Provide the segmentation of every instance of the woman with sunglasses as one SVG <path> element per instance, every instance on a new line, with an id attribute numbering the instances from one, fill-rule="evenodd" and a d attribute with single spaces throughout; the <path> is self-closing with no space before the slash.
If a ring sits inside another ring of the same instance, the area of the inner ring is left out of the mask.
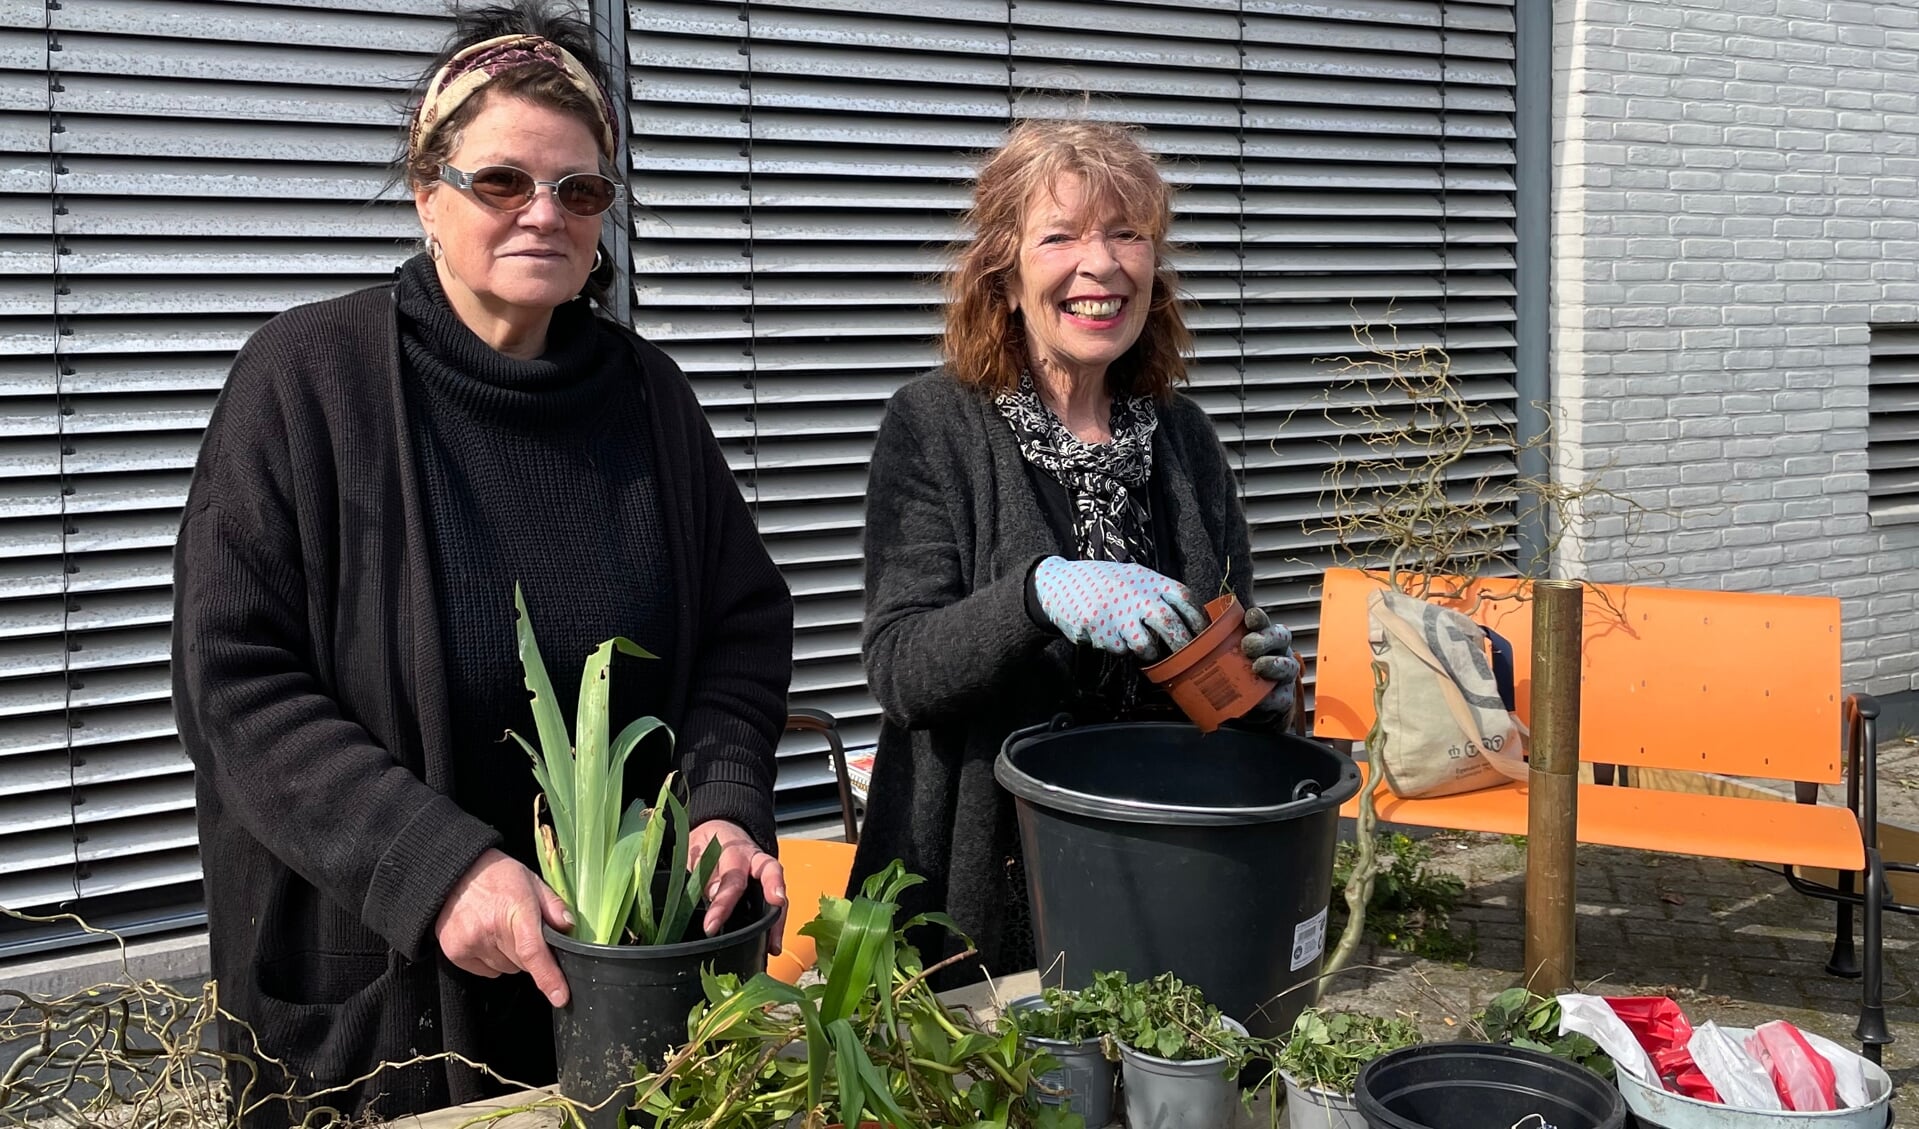
<path id="1" fill-rule="evenodd" d="M 539 929 L 571 924 L 534 869 L 535 784 L 525 753 L 502 734 L 535 732 L 515 639 L 514 588 L 522 588 L 560 701 L 571 714 L 582 660 L 605 638 L 627 635 L 658 659 L 616 659 L 611 679 L 613 729 L 644 715 L 665 719 L 676 739 L 649 738 L 628 763 L 627 797 L 651 795 L 670 768 L 680 774 L 697 854 L 712 840 L 724 848 L 703 926 L 717 932 L 752 886 L 772 905 L 785 903 L 772 814 L 775 755 L 791 670 L 792 604 L 686 380 L 668 357 L 594 311 L 602 216 L 621 196 L 613 162 L 618 121 L 585 25 L 527 1 L 466 13 L 426 84 L 409 130 L 403 171 L 425 232 L 425 251 L 401 265 L 392 283 L 282 314 L 256 333 L 237 358 L 204 440 L 177 548 L 173 667 L 179 732 L 195 764 L 212 961 L 225 1005 L 253 1031 L 225 1030 L 223 1048 L 262 1065 L 257 1082 L 237 1068 L 230 1080 L 248 1124 L 287 1124 L 319 1106 L 387 1118 L 477 1098 L 500 1087 L 450 1056 L 377 1073 L 378 1066 L 450 1051 L 522 1084 L 554 1080 L 550 1010 L 569 996 Z"/>

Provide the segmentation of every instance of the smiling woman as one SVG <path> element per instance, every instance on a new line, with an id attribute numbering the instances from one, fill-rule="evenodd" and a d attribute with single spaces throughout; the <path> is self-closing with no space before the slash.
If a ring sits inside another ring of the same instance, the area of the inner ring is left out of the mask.
<path id="1" fill-rule="evenodd" d="M 426 243 L 385 285 L 279 315 L 255 334 L 235 361 L 196 466 L 176 555 L 175 698 L 181 736 L 195 764 L 212 961 L 226 1007 L 252 1029 L 223 1028 L 236 1106 L 248 1126 L 286 1125 L 325 1105 L 357 1118 L 390 1118 L 496 1093 L 502 1084 L 456 1059 L 404 1062 L 444 1050 L 521 1084 L 548 1084 L 556 1075 L 550 1010 L 570 997 L 540 929 L 569 927 L 569 912 L 536 874 L 535 781 L 527 756 L 501 735 L 535 730 L 515 633 L 515 583 L 538 613 L 537 648 L 556 657 L 553 697 L 578 701 L 581 660 L 605 639 L 625 635 L 657 660 L 611 659 L 609 728 L 654 716 L 672 733 L 644 739 L 625 761 L 625 792 L 650 796 L 673 770 L 692 826 L 691 860 L 719 846 L 701 928 L 716 933 L 753 882 L 776 907 L 785 904 L 773 822 L 774 755 L 791 671 L 792 605 L 687 381 L 669 357 L 595 311 L 610 270 L 596 246 L 603 215 L 622 197 L 614 162 L 620 124 L 586 25 L 574 14 L 525 0 L 513 7 L 467 9 L 421 86 L 400 169 L 417 205 Z"/>
<path id="2" fill-rule="evenodd" d="M 1231 589 L 1248 610 L 1241 647 L 1272 686 L 1256 723 L 1278 727 L 1292 715 L 1299 664 L 1289 638 L 1253 601 L 1251 554 L 1236 481 L 1210 422 L 1197 404 L 1177 393 L 1191 345 L 1167 253 L 1173 193 L 1130 129 L 1102 123 L 1027 121 L 983 165 L 968 218 L 974 232 L 948 277 L 943 370 L 900 390 L 888 405 L 870 468 L 865 531 L 866 609 L 863 638 L 867 674 L 884 715 L 851 890 L 896 857 L 929 881 L 902 896 L 909 913 L 944 907 L 980 949 L 980 958 L 945 972 L 940 986 L 1033 966 L 1035 955 L 1012 801 L 993 779 L 994 760 L 1009 732 L 1068 711 L 1084 722 L 1170 715 L 1171 704 L 1141 676 L 1140 665 L 1180 647 L 1205 626 L 1203 599 Z M 956 951 L 943 930 L 919 937 L 930 961 Z"/>

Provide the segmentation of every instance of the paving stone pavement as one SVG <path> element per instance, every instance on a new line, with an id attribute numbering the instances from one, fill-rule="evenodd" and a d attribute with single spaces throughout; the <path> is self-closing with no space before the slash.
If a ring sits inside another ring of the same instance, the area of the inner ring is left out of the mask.
<path id="1" fill-rule="evenodd" d="M 1577 868 L 1576 977 L 1581 989 L 1609 995 L 1670 995 L 1692 1020 L 1748 1027 L 1777 1017 L 1853 1046 L 1860 982 L 1832 977 L 1823 968 L 1831 949 L 1835 909 L 1791 890 L 1777 872 L 1748 864 L 1581 845 Z M 1455 966 L 1366 946 L 1321 1002 L 1376 1013 L 1411 1012 L 1429 1039 L 1457 1039 L 1462 1024 L 1494 994 L 1519 982 L 1523 964 L 1524 840 L 1443 831 L 1425 838 L 1435 854 L 1430 867 L 1459 875 L 1467 886 L 1455 923 L 1475 938 L 1474 956 Z M 1885 919 L 1886 1003 L 1896 1042 L 1885 1049 L 1884 1064 L 1896 1083 L 1896 1122 L 1919 1123 L 1919 920 L 1889 913 Z M 1919 793 L 1888 780 L 1882 791 L 1902 793 L 1895 806 L 1913 810 L 1902 822 L 1919 828 Z"/>

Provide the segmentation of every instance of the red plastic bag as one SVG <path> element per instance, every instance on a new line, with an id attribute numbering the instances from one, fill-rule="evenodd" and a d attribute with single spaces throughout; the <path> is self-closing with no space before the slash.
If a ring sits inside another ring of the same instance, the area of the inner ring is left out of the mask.
<path id="1" fill-rule="evenodd" d="M 1839 1108 L 1834 1070 L 1826 1058 L 1813 1049 L 1798 1029 L 1786 1021 L 1772 1021 L 1759 1026 L 1746 1042 L 1746 1048 L 1767 1070 L 1787 1110 L 1805 1112 L 1824 1112 Z"/>
<path id="2" fill-rule="evenodd" d="M 1694 1062 L 1687 1048 L 1693 1033 L 1691 1024 L 1676 1003 L 1667 997 L 1607 997 L 1606 1002 L 1627 1026 L 1651 1058 L 1663 1086 L 1669 1091 L 1699 1100 L 1720 1103 L 1722 1099 Z"/>

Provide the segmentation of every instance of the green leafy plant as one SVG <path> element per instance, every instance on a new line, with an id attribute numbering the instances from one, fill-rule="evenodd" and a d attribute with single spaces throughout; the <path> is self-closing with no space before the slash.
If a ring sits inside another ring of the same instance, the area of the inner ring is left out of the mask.
<path id="1" fill-rule="evenodd" d="M 1129 980 L 1123 971 L 1094 972 L 1092 985 L 1074 991 L 1051 986 L 1043 988 L 1037 1005 L 1003 1013 L 1001 1020 L 1024 1036 L 1066 1042 L 1085 1042 L 1098 1039 L 1118 1029 L 1121 999 Z"/>
<path id="2" fill-rule="evenodd" d="M 1614 1063 L 1595 1041 L 1580 1032 L 1559 1033 L 1561 1010 L 1556 999 L 1539 996 L 1522 987 L 1514 987 L 1498 993 L 1472 1021 L 1486 1041 L 1511 1045 L 1546 1053 L 1583 1066 L 1610 1082 L 1616 1080 Z"/>
<path id="3" fill-rule="evenodd" d="M 689 1039 L 657 1073 L 640 1073 L 638 1103 L 660 1129 L 761 1129 L 769 1125 L 819 1129 L 831 1124 L 858 1126 L 863 1119 L 905 1129 L 1083 1129 L 1081 1118 L 1059 1107 L 1042 1105 L 1032 1096 L 1037 1078 L 1057 1062 L 1029 1048 L 1012 1027 L 989 1031 L 943 1005 L 926 982 L 930 973 L 904 932 L 925 923 L 958 931 L 943 914 L 926 914 L 894 926 L 899 893 L 922 881 L 896 862 L 867 881 L 856 898 L 822 897 L 820 916 L 801 931 L 816 940 L 820 980 L 800 988 L 761 974 L 743 983 L 733 976 L 704 975 L 705 1001 L 689 1017 Z"/>
<path id="4" fill-rule="evenodd" d="M 1433 959 L 1462 960 L 1471 955 L 1472 940 L 1450 929 L 1450 916 L 1463 899 L 1464 883 L 1456 876 L 1427 869 L 1433 853 L 1428 845 L 1399 832 L 1375 838 L 1375 854 L 1380 863 L 1373 874 L 1364 920 L 1365 936 L 1375 943 Z M 1360 853 L 1353 842 L 1340 843 L 1336 856 L 1332 883 L 1335 890 L 1344 889 L 1353 873 Z M 1346 904 L 1335 899 L 1333 905 L 1335 921 L 1346 913 Z"/>
<path id="5" fill-rule="evenodd" d="M 1422 1038 L 1413 1022 L 1403 1017 L 1384 1018 L 1353 1012 L 1308 1008 L 1300 1013 L 1275 1060 L 1277 1066 L 1306 1088 L 1342 1095 L 1350 1095 L 1362 1066 L 1385 1053 L 1419 1043 Z"/>
<path id="6" fill-rule="evenodd" d="M 1265 1049 L 1265 1043 L 1222 1024 L 1223 1014 L 1196 989 L 1171 973 L 1162 973 L 1148 980 L 1114 985 L 1113 1000 L 1116 1021 L 1108 1034 L 1109 1038 L 1143 1053 L 1170 1060 L 1185 1062 L 1224 1056 L 1223 1073 L 1234 1074 Z"/>
<path id="7" fill-rule="evenodd" d="M 649 659 L 654 657 L 624 636 L 604 641 L 587 659 L 581 679 L 575 733 L 570 735 L 536 641 L 522 591 L 515 585 L 518 644 L 540 745 L 537 750 L 519 733 L 510 734 L 529 754 L 542 795 L 535 801 L 534 821 L 542 877 L 572 911 L 575 921 L 572 937 L 585 943 L 618 944 L 629 934 L 644 946 L 679 942 L 694 919 L 701 893 L 718 861 L 720 845 L 711 841 L 690 877 L 688 871 L 690 826 L 684 806 L 672 792 L 672 775 L 667 776 L 651 809 L 636 801 L 622 811 L 625 764 L 640 742 L 657 730 L 672 734 L 657 717 L 634 720 L 609 741 L 610 666 L 614 651 Z M 665 897 L 656 903 L 653 882 L 671 826 Z M 542 819 L 542 801 L 551 821 Z"/>

